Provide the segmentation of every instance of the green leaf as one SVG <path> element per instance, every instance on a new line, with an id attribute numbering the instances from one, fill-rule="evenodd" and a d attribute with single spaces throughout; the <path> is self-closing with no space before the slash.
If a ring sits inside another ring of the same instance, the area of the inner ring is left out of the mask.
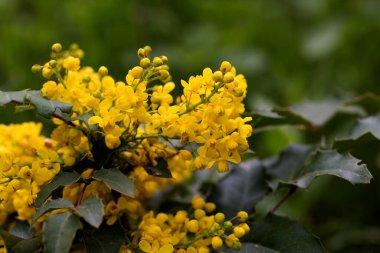
<path id="1" fill-rule="evenodd" d="M 145 166 L 144 168 L 147 172 L 149 174 L 153 176 L 165 178 L 172 178 L 172 176 L 171 172 L 168 168 L 168 164 L 166 160 L 164 158 L 160 158 L 157 163 L 157 165 L 153 167 L 151 166 Z"/>
<path id="2" fill-rule="evenodd" d="M 66 172 L 62 171 L 51 180 L 48 184 L 44 186 L 40 192 L 39 192 L 35 202 L 36 207 L 40 207 L 44 202 L 50 195 L 56 189 L 61 186 L 66 186 L 72 184 L 76 182 L 80 179 L 80 175 L 76 172 Z"/>
<path id="3" fill-rule="evenodd" d="M 29 239 L 33 238 L 35 232 L 34 230 L 27 221 L 15 220 L 14 224 L 13 224 L 9 230 L 10 233 L 14 235 L 23 239 Z"/>
<path id="4" fill-rule="evenodd" d="M 266 164 L 268 172 L 276 183 L 280 182 L 282 183 L 294 185 L 303 188 L 307 188 L 315 177 L 326 175 L 333 175 L 349 181 L 353 184 L 362 183 L 369 183 L 372 176 L 365 165 L 360 163 L 361 161 L 348 154 L 341 154 L 333 150 L 323 151 L 318 151 L 309 154 L 306 150 L 298 152 L 294 152 L 294 145 L 286 149 L 276 160 Z"/>
<path id="5" fill-rule="evenodd" d="M 277 113 L 281 116 L 285 118 L 288 123 L 293 124 L 301 124 L 306 125 L 313 129 L 318 129 L 322 127 L 335 117 L 338 114 L 347 114 L 360 116 L 364 116 L 365 112 L 361 108 L 357 106 L 346 106 L 336 102 L 325 101 L 323 102 L 317 102 L 305 101 L 305 102 L 286 108 L 274 108 L 273 111 Z"/>
<path id="6" fill-rule="evenodd" d="M 53 199 L 55 200 L 50 200 L 45 203 L 42 207 L 38 208 L 35 215 L 34 215 L 32 220 L 32 224 L 39 218 L 46 213 L 57 209 L 70 208 L 74 208 L 74 206 L 70 201 L 63 199 Z"/>
<path id="7" fill-rule="evenodd" d="M 48 253 L 65 253 L 69 252 L 73 240 L 77 231 L 81 225 L 79 217 L 69 212 L 50 215 L 44 222 L 42 232 L 43 237 L 44 251 Z"/>
<path id="8" fill-rule="evenodd" d="M 277 216 L 270 213 L 265 218 L 254 223 L 254 228 L 249 236 L 251 241 L 280 252 L 285 253 L 322 253 L 326 252 L 319 239 L 319 238 L 308 232 L 299 224 L 284 217 Z"/>
<path id="9" fill-rule="evenodd" d="M 97 228 L 99 228 L 99 227 L 102 222 L 103 217 L 104 213 L 104 206 L 102 202 L 99 198 L 95 196 L 91 196 L 82 202 L 79 206 L 75 207 L 75 209 L 83 219 L 89 223 L 91 225 Z"/>
<path id="10" fill-rule="evenodd" d="M 334 148 L 337 148 L 339 150 L 346 150 L 358 145 L 362 144 L 375 139 L 380 140 L 380 113 L 373 116 L 361 119 L 354 126 L 346 137 L 336 139 L 334 143 Z"/>
<path id="11" fill-rule="evenodd" d="M 104 182 L 108 187 L 127 196 L 134 197 L 135 187 L 133 181 L 127 177 L 127 176 L 120 172 L 120 170 L 116 168 L 112 169 L 104 169 L 98 170 L 94 173 L 93 178 L 100 181 Z"/>
<path id="12" fill-rule="evenodd" d="M 86 249 L 87 252 L 96 253 L 118 253 L 121 246 L 125 241 L 124 235 L 125 233 L 121 226 L 117 223 L 111 226 L 107 225 L 102 226 L 85 241 Z"/>
<path id="13" fill-rule="evenodd" d="M 43 97 L 40 91 L 26 90 L 10 92 L 4 92 L 0 91 L 0 106 L 4 106 L 8 104 L 13 103 L 23 106 L 33 105 L 41 116 L 48 118 L 55 114 L 67 113 L 70 114 L 72 106 L 71 104 L 50 100 Z"/>
<path id="14" fill-rule="evenodd" d="M 380 96 L 370 92 L 367 92 L 360 96 L 351 100 L 346 102 L 347 105 L 354 105 L 359 106 L 366 110 L 368 114 L 374 114 L 380 111 Z"/>
<path id="15" fill-rule="evenodd" d="M 18 243 L 11 249 L 11 253 L 31 253 L 36 251 L 41 248 L 42 244 L 42 239 L 41 237 L 38 237 L 34 238 L 23 240 Z"/>
<path id="16" fill-rule="evenodd" d="M 209 199 L 217 205 L 219 211 L 225 213 L 226 217 L 231 218 L 235 216 L 238 211 L 244 210 L 250 212 L 255 204 L 262 199 L 268 190 L 268 186 L 265 177 L 265 170 L 258 160 L 252 159 L 242 163 L 234 168 L 232 168 L 230 173 L 220 180 L 211 193 Z"/>
<path id="17" fill-rule="evenodd" d="M 5 245 L 8 250 L 15 246 L 18 243 L 23 240 L 23 239 L 10 233 L 6 231 L 1 229 L 0 232 L 1 237 L 4 241 Z"/>
<path id="18" fill-rule="evenodd" d="M 268 111 L 255 111 L 255 112 L 247 114 L 244 115 L 247 116 L 252 116 L 252 122 L 255 128 L 255 129 L 270 126 L 278 125 L 287 124 L 286 120 L 287 119 L 283 117 L 274 112 Z"/>
<path id="19" fill-rule="evenodd" d="M 242 248 L 239 250 L 235 250 L 228 248 L 224 251 L 226 252 L 231 253 L 280 253 L 280 252 L 263 246 L 256 244 L 252 243 L 244 242 Z"/>
<path id="20" fill-rule="evenodd" d="M 277 157 L 264 160 L 263 163 L 265 165 L 267 173 L 269 177 L 268 183 L 272 190 L 276 190 L 280 182 L 284 182 L 291 181 L 294 176 L 294 172 L 302 168 L 304 165 L 309 155 L 313 149 L 313 146 L 309 145 L 299 144 L 291 144 L 280 153 Z"/>

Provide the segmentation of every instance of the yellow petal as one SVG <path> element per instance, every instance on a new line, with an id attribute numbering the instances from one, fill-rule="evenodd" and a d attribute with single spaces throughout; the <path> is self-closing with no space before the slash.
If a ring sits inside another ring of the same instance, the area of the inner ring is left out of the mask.
<path id="1" fill-rule="evenodd" d="M 159 249 L 158 253 L 172 253 L 174 249 L 172 245 L 171 244 L 167 244 L 163 246 Z"/>
<path id="2" fill-rule="evenodd" d="M 143 252 L 150 253 L 152 251 L 152 247 L 151 247 L 150 243 L 145 240 L 143 240 L 139 242 L 139 247 Z"/>

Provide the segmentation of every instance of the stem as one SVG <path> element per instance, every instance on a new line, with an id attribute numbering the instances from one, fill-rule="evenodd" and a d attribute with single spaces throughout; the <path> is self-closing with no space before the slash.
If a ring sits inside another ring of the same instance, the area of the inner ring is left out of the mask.
<path id="1" fill-rule="evenodd" d="M 296 192 L 297 188 L 296 186 L 292 185 L 289 190 L 287 194 L 272 208 L 270 212 L 273 213 L 280 207 L 281 207 L 283 203 L 285 203 L 286 200 Z"/>

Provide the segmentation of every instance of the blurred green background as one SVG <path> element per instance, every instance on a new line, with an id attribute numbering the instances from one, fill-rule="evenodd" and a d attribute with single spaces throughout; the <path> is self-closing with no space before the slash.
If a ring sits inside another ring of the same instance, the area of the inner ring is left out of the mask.
<path id="1" fill-rule="evenodd" d="M 44 81 L 40 76 L 32 73 L 29 68 L 36 63 L 42 64 L 48 60 L 51 43 L 60 42 L 66 47 L 73 43 L 78 43 L 86 54 L 82 64 L 97 68 L 104 64 L 116 79 L 123 79 L 129 68 L 137 64 L 136 50 L 145 45 L 151 45 L 156 55 L 168 55 L 172 74 L 175 82 L 201 72 L 207 65 L 216 69 L 222 60 L 229 60 L 247 77 L 249 85 L 247 104 L 250 109 L 270 108 L 274 105 L 287 106 L 305 99 L 347 98 L 369 91 L 380 94 L 379 76 L 380 70 L 380 0 L 285 0 L 279 1 L 257 0 L 213 0 L 205 1 L 183 0 L 179 1 L 159 0 L 155 1 L 141 0 L 128 1 L 124 0 L 105 1 L 85 0 L 48 1 L 44 0 L 0 0 L 0 90 L 39 89 Z M 378 247 L 380 241 L 379 206 L 380 198 L 377 186 L 351 186 L 336 179 L 327 178 L 316 182 L 310 189 L 295 196 L 284 209 L 284 213 L 300 220 L 314 232 L 320 236 L 328 249 L 334 252 L 368 252 Z M 260 156 L 264 157 L 276 154 L 289 143 L 302 140 L 302 135 L 292 128 L 282 127 L 258 136 L 255 145 L 261 147 Z M 14 116 L 10 109 L 1 113 L 0 122 L 17 122 L 33 118 L 33 113 Z M 365 160 L 374 175 L 379 174 L 379 161 L 372 157 Z"/>

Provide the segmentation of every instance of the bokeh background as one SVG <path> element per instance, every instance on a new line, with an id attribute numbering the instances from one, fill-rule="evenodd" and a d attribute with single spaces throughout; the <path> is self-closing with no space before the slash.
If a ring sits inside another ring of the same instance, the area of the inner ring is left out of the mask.
<path id="1" fill-rule="evenodd" d="M 148 44 L 152 46 L 154 54 L 168 56 L 174 81 L 178 84 L 180 79 L 199 73 L 207 66 L 216 68 L 222 60 L 229 60 L 247 77 L 249 85 L 249 94 L 246 105 L 250 110 L 290 105 L 306 99 L 319 100 L 348 98 L 369 91 L 380 94 L 380 0 L 283 0 L 279 1 L 257 0 L 211 0 L 205 1 L 183 0 L 179 1 L 161 0 L 154 1 L 142 0 L 127 1 L 123 0 L 106 1 L 84 0 L 47 1 L 43 0 L 0 0 L 0 90 L 39 89 L 44 81 L 40 76 L 32 73 L 30 69 L 33 64 L 47 62 L 51 44 L 59 41 L 66 47 L 75 42 L 87 53 L 81 65 L 90 65 L 97 68 L 104 64 L 116 79 L 122 80 L 130 67 L 137 64 L 136 49 Z M 279 212 L 299 220 L 314 233 L 320 236 L 327 249 L 333 252 L 375 252 L 380 243 L 379 214 L 380 193 L 376 181 L 370 186 L 352 186 L 337 179 L 327 177 L 316 181 L 309 190 L 297 193 Z M 253 138 L 253 149 L 262 157 L 274 155 L 281 151 L 288 143 L 302 141 L 302 134 L 290 127 L 281 127 Z M 34 118 L 34 113 L 15 114 L 10 109 L 1 111 L 0 123 L 18 122 Z M 379 167 L 379 159 L 368 158 L 366 162 L 375 176 Z"/>

